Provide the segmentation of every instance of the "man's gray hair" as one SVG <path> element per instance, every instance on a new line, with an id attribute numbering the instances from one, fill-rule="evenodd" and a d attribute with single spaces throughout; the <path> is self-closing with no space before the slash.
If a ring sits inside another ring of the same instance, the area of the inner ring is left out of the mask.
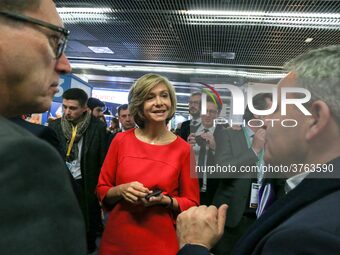
<path id="1" fill-rule="evenodd" d="M 313 50 L 294 59 L 284 66 L 289 71 L 296 73 L 297 77 L 298 86 L 309 90 L 312 96 L 312 101 L 319 99 L 327 103 L 337 121 L 340 123 L 340 49 L 340 45 L 335 45 Z"/>

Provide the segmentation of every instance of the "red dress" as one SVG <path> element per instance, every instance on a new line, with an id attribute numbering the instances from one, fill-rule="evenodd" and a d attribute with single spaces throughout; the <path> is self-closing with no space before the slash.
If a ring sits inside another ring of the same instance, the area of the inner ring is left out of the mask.
<path id="1" fill-rule="evenodd" d="M 157 187 L 177 200 L 181 211 L 199 204 L 199 192 L 198 179 L 190 177 L 190 164 L 193 168 L 194 157 L 190 150 L 190 145 L 180 138 L 167 145 L 153 145 L 137 140 L 133 129 L 126 132 L 118 133 L 112 142 L 100 173 L 97 189 L 99 199 L 102 201 L 111 187 L 122 184 L 137 181 L 150 189 Z M 145 207 L 141 205 L 133 205 L 122 199 L 114 206 L 109 216 L 101 241 L 99 254 L 104 255 L 175 255 L 178 250 L 175 228 L 175 216 L 170 209 L 160 205 Z"/>

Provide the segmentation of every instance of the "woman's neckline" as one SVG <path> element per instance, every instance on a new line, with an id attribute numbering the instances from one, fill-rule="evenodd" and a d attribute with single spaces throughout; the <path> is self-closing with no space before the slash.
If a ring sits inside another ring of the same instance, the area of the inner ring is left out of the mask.
<path id="1" fill-rule="evenodd" d="M 175 139 L 167 143 L 161 144 L 154 143 L 150 143 L 141 139 L 137 136 L 137 131 L 138 133 L 137 129 L 139 128 L 135 128 L 133 131 L 133 134 L 134 136 L 139 142 L 153 146 L 164 146 L 169 145 L 177 141 L 178 140 L 178 136 L 175 137 Z"/>

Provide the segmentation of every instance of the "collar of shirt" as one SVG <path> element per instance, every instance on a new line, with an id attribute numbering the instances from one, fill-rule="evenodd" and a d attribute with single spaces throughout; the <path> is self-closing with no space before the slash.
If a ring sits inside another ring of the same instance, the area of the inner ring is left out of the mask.
<path id="1" fill-rule="evenodd" d="M 253 139 L 254 134 L 255 134 L 252 129 L 249 128 L 249 126 L 245 125 L 246 131 L 247 129 L 247 133 L 249 136 L 249 138 Z"/>
<path id="2" fill-rule="evenodd" d="M 190 120 L 191 122 L 189 123 L 193 125 L 193 122 L 197 123 L 193 126 L 196 126 L 200 124 L 201 124 L 201 118 L 200 117 L 196 119 L 192 119 Z"/>
<path id="3" fill-rule="evenodd" d="M 304 180 L 309 173 L 310 172 L 304 172 L 297 175 L 293 176 L 286 180 L 285 187 L 285 192 L 286 194 L 292 190 Z"/>
<path id="4" fill-rule="evenodd" d="M 202 124 L 198 129 L 196 133 L 197 134 L 205 133 L 204 132 L 205 129 L 210 130 L 208 132 L 212 134 L 214 133 L 215 127 L 213 126 L 209 128 L 202 127 L 204 126 Z"/>

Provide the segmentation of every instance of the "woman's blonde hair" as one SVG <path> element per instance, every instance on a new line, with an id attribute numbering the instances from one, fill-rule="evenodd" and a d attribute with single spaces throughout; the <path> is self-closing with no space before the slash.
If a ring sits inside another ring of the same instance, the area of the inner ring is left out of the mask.
<path id="1" fill-rule="evenodd" d="M 162 83 L 168 88 L 171 104 L 170 112 L 168 117 L 166 120 L 166 124 L 172 118 L 176 110 L 176 106 L 177 102 L 174 88 L 170 82 L 167 78 L 157 74 L 149 73 L 151 74 L 146 74 L 139 78 L 134 84 L 131 88 L 128 97 L 130 114 L 133 116 L 136 123 L 140 128 L 144 128 L 145 124 L 145 118 L 143 112 L 143 106 L 151 90 L 158 85 Z"/>

